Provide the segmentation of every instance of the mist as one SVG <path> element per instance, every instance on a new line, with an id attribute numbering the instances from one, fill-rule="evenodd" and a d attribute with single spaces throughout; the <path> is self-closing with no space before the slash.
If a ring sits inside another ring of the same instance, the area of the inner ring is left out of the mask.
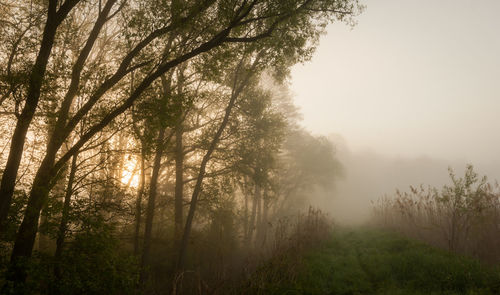
<path id="1" fill-rule="evenodd" d="M 320 46 L 310 62 L 293 66 L 291 89 L 303 118 L 302 125 L 314 134 L 328 136 L 337 147 L 337 156 L 345 169 L 344 178 L 336 183 L 337 189 L 330 208 L 338 220 L 360 221 L 368 215 L 371 200 L 394 193 L 396 189 L 407 190 L 409 185 L 440 186 L 450 183 L 447 169 L 451 166 L 458 175 L 462 175 L 467 164 L 472 164 L 480 175 L 487 175 L 492 182 L 500 177 L 500 137 L 496 135 L 500 129 L 500 118 L 497 113 L 500 108 L 500 86 L 496 81 L 500 74 L 500 35 L 498 31 L 500 21 L 495 13 L 500 9 L 498 1 L 485 1 L 480 4 L 473 1 L 427 1 L 423 2 L 384 0 L 367 6 L 365 11 L 357 19 L 357 26 L 351 27 L 330 25 L 327 35 L 322 36 Z"/>
<path id="2" fill-rule="evenodd" d="M 451 183 L 448 170 L 449 167 L 458 175 L 462 175 L 467 164 L 472 164 L 478 174 L 487 176 L 489 180 L 493 183 L 500 178 L 500 172 L 496 163 L 475 163 L 463 160 L 447 160 L 428 156 L 412 157 L 393 156 L 385 155 L 369 149 L 352 151 L 345 140 L 339 135 L 332 135 L 328 138 L 336 145 L 336 154 L 344 170 L 343 176 L 336 181 L 336 188 L 331 197 L 331 203 L 327 206 L 335 220 L 342 224 L 363 224 L 370 221 L 373 211 L 373 203 L 384 196 L 394 195 L 397 189 L 403 191 L 408 191 L 410 186 L 429 186 L 438 188 Z"/>
<path id="3" fill-rule="evenodd" d="M 438 1 L 382 0 L 370 2 L 363 0 L 209 0 L 205 1 L 131 0 L 0 0 L 0 294 L 145 294 L 477 294 L 500 294 L 500 220 L 500 143 L 500 98 L 500 22 L 498 1 L 445 0 Z"/>

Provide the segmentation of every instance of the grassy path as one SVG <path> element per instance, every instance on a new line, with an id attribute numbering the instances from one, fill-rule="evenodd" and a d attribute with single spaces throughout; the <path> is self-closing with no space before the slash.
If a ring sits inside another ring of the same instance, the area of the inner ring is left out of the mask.
<path id="1" fill-rule="evenodd" d="M 257 293 L 270 294 L 385 294 L 391 295 L 407 294 L 500 294 L 500 272 L 485 266 L 476 261 L 445 252 L 392 234 L 378 231 L 362 229 L 339 231 L 324 245 L 306 254 L 298 270 L 298 274 L 295 281 L 269 285 L 265 287 L 266 291 Z"/>

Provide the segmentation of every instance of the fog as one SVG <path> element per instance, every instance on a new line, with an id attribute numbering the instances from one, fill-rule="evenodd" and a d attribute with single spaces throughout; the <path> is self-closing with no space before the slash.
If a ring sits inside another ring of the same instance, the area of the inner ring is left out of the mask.
<path id="1" fill-rule="evenodd" d="M 500 180 L 500 97 L 500 35 L 499 0 L 447 0 L 437 1 L 383 0 L 191 1 L 91 0 L 42 1 L 0 0 L 0 294 L 292 294 L 385 294 L 381 286 L 391 287 L 391 293 L 413 294 L 409 282 L 402 279 L 399 293 L 391 271 L 403 269 L 412 284 L 431 294 L 433 290 L 461 294 L 499 294 L 500 278 L 487 283 L 459 260 L 449 263 L 437 256 L 425 258 L 429 251 L 401 256 L 407 237 L 490 263 L 500 261 L 500 186 L 486 185 L 477 174 Z M 414 256 L 420 261 L 442 261 L 441 278 L 426 270 L 429 265 L 413 265 Z M 455 170 L 451 185 L 439 190 L 411 189 L 407 194 L 408 187 L 440 187 L 450 183 L 448 168 Z M 414 280 L 421 272 L 434 277 L 422 284 Z M 368 224 L 375 227 L 336 227 L 331 224 Z M 385 235 L 389 230 L 406 236 L 395 239 Z M 408 272 L 407 264 L 415 267 L 415 274 Z M 381 261 L 398 265 L 379 266 Z M 452 280 L 447 270 L 457 274 Z"/>
<path id="2" fill-rule="evenodd" d="M 338 134 L 332 140 L 337 143 L 339 161 L 345 165 L 345 178 L 339 182 L 332 206 L 334 214 L 338 220 L 355 220 L 369 212 L 369 201 L 394 192 L 396 188 L 405 189 L 410 185 L 426 184 L 439 187 L 449 182 L 448 165 L 461 175 L 467 163 L 473 164 L 479 174 L 486 174 L 492 180 L 500 177 L 500 136 L 500 118 L 497 113 L 500 108 L 500 86 L 497 81 L 500 74 L 500 35 L 498 31 L 500 20 L 497 16 L 500 6 L 499 1 L 408 1 L 382 0 L 374 2 L 364 2 L 367 6 L 354 27 L 331 24 L 311 62 L 293 67 L 291 87 L 304 118 L 302 126 L 318 135 Z"/>
<path id="3" fill-rule="evenodd" d="M 463 161 L 452 161 L 424 156 L 416 157 L 386 156 L 371 150 L 352 151 L 344 140 L 339 135 L 329 137 L 337 146 L 337 157 L 344 167 L 344 177 L 337 181 L 336 189 L 332 196 L 329 207 L 335 220 L 340 223 L 357 224 L 369 221 L 372 211 L 372 201 L 375 201 L 385 195 L 393 196 L 397 188 L 402 191 L 408 191 L 410 186 L 430 186 L 438 188 L 451 183 L 447 167 L 451 167 L 457 176 L 462 176 L 465 168 L 468 163 Z M 474 166 L 475 171 L 480 175 L 487 175 L 490 182 L 500 179 L 499 167 L 493 163 L 482 163 Z"/>

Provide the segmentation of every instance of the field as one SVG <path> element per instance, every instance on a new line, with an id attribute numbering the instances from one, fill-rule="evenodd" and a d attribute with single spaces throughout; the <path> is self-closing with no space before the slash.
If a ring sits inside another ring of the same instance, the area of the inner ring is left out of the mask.
<path id="1" fill-rule="evenodd" d="M 300 263 L 291 263 L 297 259 L 290 259 L 289 269 L 283 272 L 283 263 L 279 264 L 282 269 L 281 273 L 289 273 L 278 277 L 269 274 L 280 272 L 276 268 L 273 272 L 269 267 L 263 267 L 252 279 L 265 278 L 260 285 L 246 291 L 247 293 L 268 294 L 392 294 L 500 294 L 500 273 L 498 269 L 481 263 L 476 260 L 454 254 L 413 241 L 392 233 L 370 229 L 343 229 L 335 232 L 330 239 L 320 246 L 301 255 Z"/>

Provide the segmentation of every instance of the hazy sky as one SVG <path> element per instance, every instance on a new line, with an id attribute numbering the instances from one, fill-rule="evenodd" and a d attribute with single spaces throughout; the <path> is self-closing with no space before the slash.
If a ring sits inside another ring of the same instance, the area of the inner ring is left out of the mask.
<path id="1" fill-rule="evenodd" d="M 304 65 L 297 65 L 292 72 L 292 91 L 304 117 L 303 126 L 317 134 L 339 133 L 353 150 L 371 149 L 382 154 L 416 157 L 424 155 L 451 160 L 458 160 L 475 163 L 492 161 L 500 163 L 500 0 L 377 0 L 364 2 L 367 6 L 365 12 L 357 18 L 359 23 L 352 30 L 344 24 L 337 23 L 330 26 L 312 60 Z"/>

